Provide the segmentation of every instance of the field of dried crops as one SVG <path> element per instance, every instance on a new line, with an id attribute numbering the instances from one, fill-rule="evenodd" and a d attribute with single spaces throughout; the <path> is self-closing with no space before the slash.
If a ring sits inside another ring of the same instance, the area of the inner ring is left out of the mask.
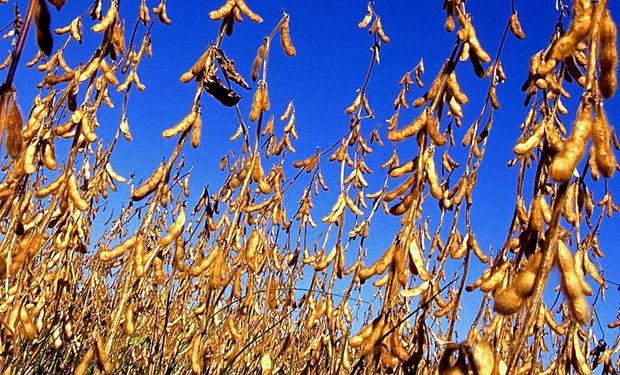
<path id="1" fill-rule="evenodd" d="M 382 23 L 379 1 L 349 6 L 359 17 L 358 32 L 367 35 L 370 52 L 361 50 L 368 67 L 351 96 L 340 138 L 328 140 L 306 155 L 294 152 L 304 141 L 294 100 L 273 103 L 274 92 L 287 93 L 277 79 L 281 55 L 293 59 L 306 47 L 295 42 L 296 19 L 282 10 L 278 18 L 260 17 L 250 0 L 209 1 L 208 23 L 219 26 L 190 61 L 175 61 L 186 68 L 177 85 L 192 88 L 193 101 L 173 103 L 187 111 L 158 135 L 158 143 L 174 145 L 156 168 L 146 170 L 139 157 L 115 158 L 125 143 L 146 149 L 139 118 L 141 97 L 152 79 L 144 66 L 157 57 L 158 39 L 170 26 L 175 3 L 162 0 L 98 0 L 65 4 L 66 0 L 0 0 L 0 12 L 11 15 L 1 43 L 9 53 L 0 65 L 4 78 L 0 91 L 1 166 L 0 185 L 0 368 L 1 374 L 308 374 L 385 373 L 454 375 L 555 374 L 616 374 L 620 365 L 620 322 L 605 295 L 614 277 L 602 270 L 602 230 L 620 210 L 612 194 L 620 144 L 605 107 L 617 89 L 617 30 L 607 0 L 556 1 L 558 22 L 546 30 L 550 38 L 517 74 L 527 77 L 520 92 L 509 98 L 523 103 L 524 118 L 503 126 L 521 126 L 508 165 L 517 177 L 504 192 L 512 220 L 490 247 L 483 246 L 471 216 L 490 202 L 475 194 L 493 136 L 496 115 L 503 109 L 499 94 L 508 77 L 501 60 L 507 44 L 526 39 L 514 0 L 504 28 L 496 32 L 497 48 L 490 51 L 476 31 L 477 20 L 465 0 L 443 0 L 443 31 L 455 41 L 434 72 L 421 59 L 396 82 L 379 82 L 393 88 L 389 116 L 374 110 L 372 103 L 387 100 L 368 89 L 380 66 L 382 48 L 390 48 L 390 25 Z M 230 134 L 212 138 L 209 108 L 216 106 L 231 114 Z M 252 46 L 234 39 L 243 20 L 245 29 L 265 22 L 271 31 Z M 195 171 L 187 156 L 199 152 L 209 156 L 220 167 L 206 176 Z M 253 50 L 247 73 L 232 59 L 239 47 Z M 19 87 L 16 74 L 30 77 L 37 87 Z M 228 149 L 223 157 L 209 153 L 217 144 Z M 476 80 L 478 92 L 468 91 L 462 83 Z M 28 90 L 37 92 L 31 103 L 21 99 Z M 167 100 L 177 100 L 171 89 Z"/>

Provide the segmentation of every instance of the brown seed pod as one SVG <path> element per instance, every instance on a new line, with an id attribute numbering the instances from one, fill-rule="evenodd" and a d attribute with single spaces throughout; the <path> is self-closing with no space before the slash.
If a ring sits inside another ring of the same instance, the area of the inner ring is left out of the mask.
<path id="1" fill-rule="evenodd" d="M 478 375 L 492 375 L 495 367 L 496 360 L 494 350 L 486 339 L 481 339 L 477 340 L 471 352 L 471 362 L 475 370 L 474 373 Z"/>
<path id="2" fill-rule="evenodd" d="M 542 253 L 538 252 L 529 257 L 526 268 L 518 272 L 513 282 L 508 287 L 501 290 L 495 294 L 495 299 L 494 310 L 500 314 L 505 315 L 511 315 L 520 310 L 524 303 L 526 298 L 529 298 L 532 294 L 534 289 L 536 277 L 541 265 L 542 259 Z"/>
<path id="3" fill-rule="evenodd" d="M 25 174 L 33 174 L 36 170 L 34 159 L 36 153 L 38 149 L 38 142 L 34 141 L 29 143 L 23 155 L 23 166 Z"/>
<path id="4" fill-rule="evenodd" d="M 480 290 L 486 293 L 494 291 L 498 287 L 499 287 L 506 275 L 509 267 L 511 263 L 505 262 L 495 270 L 489 277 L 484 279 L 480 285 Z"/>
<path id="5" fill-rule="evenodd" d="M 296 50 L 291 40 L 289 27 L 290 16 L 285 14 L 280 30 L 281 42 L 285 53 L 289 56 L 296 56 Z"/>
<path id="6" fill-rule="evenodd" d="M 441 199 L 443 195 L 443 189 L 440 185 L 435 166 L 434 159 L 434 153 L 429 153 L 426 159 L 425 168 L 427 180 L 428 180 L 431 194 L 435 199 Z"/>
<path id="7" fill-rule="evenodd" d="M 153 260 L 154 278 L 157 284 L 162 285 L 164 285 L 166 281 L 166 276 L 164 270 L 164 263 L 162 259 L 158 256 L 156 256 Z"/>
<path id="8" fill-rule="evenodd" d="M 582 283 L 579 278 L 575 268 L 574 258 L 567 246 L 563 241 L 558 241 L 558 246 L 556 254 L 556 259 L 561 275 L 561 283 L 562 289 L 567 298 L 571 314 L 580 324 L 586 324 L 589 317 L 589 306 L 585 298 Z"/>
<path id="9" fill-rule="evenodd" d="M 136 243 L 136 235 L 130 237 L 126 240 L 112 249 L 110 250 L 103 250 L 99 252 L 99 258 L 103 261 L 108 261 L 113 260 L 125 254 L 126 252 L 135 247 Z"/>
<path id="10" fill-rule="evenodd" d="M 252 65 L 251 75 L 252 81 L 256 81 L 258 77 L 260 67 L 262 64 L 265 57 L 266 51 L 266 41 L 261 44 L 261 45 L 257 51 L 257 53 Z"/>
<path id="11" fill-rule="evenodd" d="M 369 4 L 367 7 L 367 12 L 362 20 L 358 23 L 358 27 L 361 29 L 363 29 L 367 27 L 372 19 L 373 15 L 373 11 Z"/>
<path id="12" fill-rule="evenodd" d="M 0 120 L 4 122 L 4 126 L 7 131 L 6 145 L 9 155 L 13 158 L 17 158 L 21 152 L 22 144 L 22 136 L 23 118 L 13 91 L 8 90 L 2 93 L 2 98 L 3 102 L 8 100 L 9 108 L 6 114 L 0 114 Z M 6 95 L 10 95 L 8 99 L 4 99 Z"/>
<path id="13" fill-rule="evenodd" d="M 394 129 L 394 130 L 389 131 L 387 136 L 391 141 L 396 142 L 400 141 L 415 135 L 422 129 L 425 127 L 426 123 L 427 111 L 422 111 L 418 117 L 410 123 L 403 128 L 399 130 Z"/>
<path id="14" fill-rule="evenodd" d="M 517 274 L 512 284 L 511 285 L 521 297 L 525 298 L 529 298 L 533 293 L 536 276 L 540 268 L 542 260 L 542 252 L 536 252 L 528 259 L 528 263 L 525 269 Z"/>
<path id="15" fill-rule="evenodd" d="M 95 142 L 97 140 L 97 136 L 94 132 L 94 125 L 92 120 L 90 116 L 86 115 L 84 115 L 81 120 L 80 125 L 80 130 L 85 140 L 91 143 Z"/>
<path id="16" fill-rule="evenodd" d="M 132 200 L 136 201 L 140 201 L 155 190 L 164 177 L 165 170 L 163 166 L 159 166 L 147 180 L 138 188 L 132 192 Z"/>
<path id="17" fill-rule="evenodd" d="M 44 0 L 36 0 L 34 4 L 34 18 L 36 30 L 36 35 L 37 43 L 40 49 L 45 55 L 50 56 L 52 51 L 53 43 L 53 38 L 50 30 L 51 16 Z"/>
<path id="18" fill-rule="evenodd" d="M 177 217 L 172 225 L 168 228 L 167 232 L 163 237 L 158 240 L 158 243 L 161 247 L 165 247 L 169 245 L 182 233 L 185 222 L 186 217 L 185 208 L 183 207 L 180 211 Z"/>
<path id="19" fill-rule="evenodd" d="M 605 114 L 601 109 L 597 115 L 592 125 L 592 133 L 594 157 L 598 169 L 606 178 L 611 178 L 616 168 L 616 160 L 614 152 L 611 146 L 611 130 Z"/>
<path id="20" fill-rule="evenodd" d="M 265 101 L 265 96 L 267 96 L 267 101 L 269 100 L 267 94 L 266 84 L 264 81 L 260 81 L 257 89 L 254 95 L 250 113 L 249 117 L 252 122 L 256 121 L 263 112 L 263 104 Z"/>
<path id="21" fill-rule="evenodd" d="M 136 239 L 136 244 L 134 248 L 133 256 L 134 264 L 134 272 L 137 277 L 142 277 L 145 272 L 145 259 L 147 250 L 145 240 L 142 236 L 141 236 Z"/>
<path id="22" fill-rule="evenodd" d="M 439 121 L 436 120 L 431 112 L 427 113 L 425 125 L 427 132 L 431 139 L 434 144 L 439 147 L 445 145 L 446 141 L 446 135 L 439 133 Z"/>
<path id="23" fill-rule="evenodd" d="M 255 22 L 260 23 L 263 21 L 262 17 L 257 14 L 254 13 L 247 5 L 245 1 L 246 0 L 235 0 L 236 5 L 242 13 L 248 17 L 250 19 Z"/>
<path id="24" fill-rule="evenodd" d="M 514 288 L 509 287 L 499 291 L 494 297 L 494 310 L 502 315 L 511 315 L 519 311 L 523 305 L 525 301 L 517 292 Z"/>
<path id="25" fill-rule="evenodd" d="M 467 243 L 468 247 L 472 249 L 472 250 L 476 256 L 482 263 L 487 264 L 490 262 L 490 258 L 486 255 L 478 243 L 476 238 L 472 231 L 467 238 Z"/>
<path id="26" fill-rule="evenodd" d="M 19 315 L 22 326 L 24 330 L 25 336 L 27 339 L 32 340 L 36 339 L 38 335 L 37 328 L 33 322 L 29 312 L 25 305 L 22 305 L 20 309 Z"/>
<path id="27" fill-rule="evenodd" d="M 580 342 L 579 335 L 573 334 L 573 340 L 571 362 L 576 373 L 583 375 L 592 375 L 592 370 L 581 347 Z M 586 347 L 588 346 L 586 342 Z"/>
<path id="28" fill-rule="evenodd" d="M 585 109 L 579 113 L 573 127 L 572 133 L 569 139 L 564 144 L 564 148 L 558 152 L 552 161 L 549 170 L 549 174 L 556 182 L 565 183 L 569 181 L 578 163 L 584 155 L 587 142 L 591 134 L 592 122 L 590 109 Z"/>
<path id="29" fill-rule="evenodd" d="M 201 139 L 202 121 L 200 114 L 199 113 L 194 121 L 192 128 L 191 139 L 191 144 L 193 148 L 198 148 L 200 144 Z"/>
<path id="30" fill-rule="evenodd" d="M 116 3 L 112 2 L 106 14 L 99 23 L 95 24 L 91 29 L 95 32 L 101 32 L 109 28 L 116 21 L 118 14 L 118 9 Z"/>
<path id="31" fill-rule="evenodd" d="M 38 190 L 35 193 L 35 197 L 39 198 L 43 198 L 49 195 L 50 193 L 55 192 L 64 180 L 64 174 L 60 174 L 60 175 L 46 186 L 42 187 Z"/>
<path id="32" fill-rule="evenodd" d="M 185 242 L 183 236 L 179 235 L 175 241 L 174 266 L 181 272 L 186 271 L 185 258 Z"/>
<path id="33" fill-rule="evenodd" d="M 86 211 L 90 208 L 90 204 L 82 198 L 78 189 L 77 181 L 74 174 L 71 174 L 69 178 L 68 185 L 68 195 L 71 200 L 75 206 L 77 208 L 81 211 Z"/>
<path id="34" fill-rule="evenodd" d="M 377 34 L 383 43 L 389 43 L 390 39 L 385 33 L 382 26 L 381 22 L 380 17 L 376 17 L 374 24 L 374 27 Z"/>
<path id="35" fill-rule="evenodd" d="M 170 25 L 171 24 L 171 20 L 169 18 L 167 14 L 167 9 L 166 5 L 165 0 L 161 0 L 158 6 L 159 7 L 153 8 L 153 13 L 157 15 L 160 22 L 161 22 L 166 25 Z"/>
<path id="36" fill-rule="evenodd" d="M 539 145 L 542 138 L 545 133 L 545 125 L 548 121 L 546 120 L 537 125 L 532 134 L 526 139 L 516 145 L 513 150 L 516 155 L 525 155 Z"/>
<path id="37" fill-rule="evenodd" d="M 90 367 L 90 364 L 93 359 L 95 355 L 95 351 L 93 347 L 90 347 L 83 356 L 79 363 L 77 365 L 74 370 L 74 375 L 86 375 Z"/>
<path id="38" fill-rule="evenodd" d="M 41 160 L 46 167 L 51 170 L 56 170 L 57 166 L 55 152 L 53 143 L 50 141 L 45 141 L 43 144 L 43 156 Z"/>
<path id="39" fill-rule="evenodd" d="M 359 108 L 362 103 L 363 97 L 361 90 L 356 97 L 351 105 L 345 109 L 345 113 L 347 114 L 351 114 L 358 108 Z"/>
<path id="40" fill-rule="evenodd" d="M 609 98 L 614 95 L 618 85 L 617 72 L 618 63 L 617 42 L 617 28 L 612 18 L 609 10 L 606 10 L 600 28 L 600 35 L 601 47 L 599 59 L 600 73 L 600 77 L 598 81 L 600 91 L 604 98 Z"/>
<path id="41" fill-rule="evenodd" d="M 525 38 L 525 34 L 521 26 L 520 21 L 519 21 L 517 12 L 516 11 L 511 15 L 510 20 L 510 29 L 513 34 L 519 39 L 523 39 Z"/>
<path id="42" fill-rule="evenodd" d="M 199 335 L 194 335 L 189 346 L 189 354 L 191 361 L 192 374 L 203 374 L 204 362 L 202 347 L 202 337 Z"/>
<path id="43" fill-rule="evenodd" d="M 134 308 L 133 304 L 129 304 L 126 309 L 125 312 L 125 320 L 124 329 L 126 336 L 130 336 L 134 335 L 135 331 L 134 312 Z"/>
<path id="44" fill-rule="evenodd" d="M 450 93 L 455 99 L 459 104 L 468 104 L 468 98 L 466 94 L 462 90 L 457 80 L 455 72 L 451 72 L 448 76 L 446 82 L 447 87 Z"/>
<path id="45" fill-rule="evenodd" d="M 590 6 L 585 9 L 577 7 L 574 10 L 574 17 L 568 31 L 555 42 L 549 54 L 551 59 L 558 61 L 563 60 L 575 51 L 579 42 L 586 36 L 590 29 L 593 7 Z"/>
<path id="46" fill-rule="evenodd" d="M 235 0 L 227 0 L 221 7 L 215 10 L 209 12 L 209 17 L 213 20 L 219 20 L 227 16 L 232 12 L 233 8 L 235 5 Z"/>
<path id="47" fill-rule="evenodd" d="M 431 275 L 424 264 L 424 261 L 422 251 L 416 240 L 412 239 L 409 245 L 408 252 L 409 252 L 410 262 L 415 268 L 416 273 L 418 274 L 423 281 L 427 281 L 431 280 Z"/>
<path id="48" fill-rule="evenodd" d="M 165 138 L 169 138 L 173 137 L 189 128 L 195 122 L 199 115 L 198 111 L 193 110 L 183 118 L 179 123 L 172 127 L 167 129 L 162 132 L 162 136 Z"/>
<path id="49" fill-rule="evenodd" d="M 100 335 L 96 332 L 92 334 L 95 341 L 95 346 L 97 359 L 97 363 L 100 370 L 109 375 L 113 373 L 114 367 L 112 363 L 109 359 L 108 353 L 105 348 L 104 342 Z"/>

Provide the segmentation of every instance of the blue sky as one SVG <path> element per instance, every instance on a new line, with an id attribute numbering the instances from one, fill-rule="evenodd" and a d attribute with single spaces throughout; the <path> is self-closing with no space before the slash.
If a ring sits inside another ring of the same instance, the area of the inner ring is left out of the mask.
<path id="1" fill-rule="evenodd" d="M 298 133 L 302 139 L 295 144 L 298 152 L 288 160 L 304 159 L 318 148 L 325 149 L 348 132 L 348 118 L 343 111 L 353 100 L 365 77 L 370 59 L 371 36 L 356 26 L 367 10 L 365 1 L 247 1 L 253 10 L 263 16 L 264 22 L 258 25 L 248 20 L 236 25 L 232 38 L 226 38 L 222 46 L 228 57 L 236 61 L 238 70 L 247 78 L 257 48 L 278 21 L 284 8 L 291 17 L 291 37 L 297 48 L 297 56 L 293 58 L 284 55 L 279 45 L 274 45 L 269 60 L 268 82 L 273 114 L 280 115 L 291 98 L 295 103 Z M 190 110 L 195 85 L 179 83 L 179 78 L 215 38 L 220 24 L 208 19 L 208 12 L 221 5 L 219 1 L 168 1 L 168 13 L 173 23 L 168 27 L 158 23 L 153 28 L 153 57 L 141 63 L 137 73 L 148 90 L 131 94 L 128 115 L 134 139 L 132 143 L 121 141 L 112 159 L 115 169 L 126 176 L 135 171 L 139 178 L 145 178 L 174 147 L 175 142 L 161 138 L 161 131 L 176 123 Z M 502 55 L 503 67 L 509 79 L 497 89 L 502 108 L 498 111 L 488 147 L 478 179 L 472 216 L 473 228 L 483 249 L 502 247 L 512 214 L 517 168 L 507 168 L 505 163 L 513 157 L 512 148 L 521 133 L 519 125 L 526 115 L 520 88 L 526 77 L 530 56 L 547 46 L 558 16 L 554 1 L 515 1 L 527 38 L 521 42 L 510 35 Z M 424 58 L 426 70 L 423 80 L 428 86 L 451 51 L 455 37 L 443 29 L 445 14 L 439 1 L 379 1 L 374 6 L 391 41 L 381 47 L 381 63 L 374 71 L 369 83 L 367 96 L 376 114 L 376 119 L 364 121 L 364 132 L 370 132 L 375 125 L 380 125 L 381 134 L 385 135 L 385 120 L 392 115 L 392 103 L 399 89 L 398 80 Z M 191 176 L 195 200 L 203 185 L 219 186 L 224 176 L 217 167 L 220 157 L 241 145 L 227 140 L 236 130 L 236 116 L 233 110 L 225 109 L 205 94 L 203 98 L 203 140 L 200 149 L 186 151 L 187 164 L 195 166 Z M 511 10 L 509 1 L 471 1 L 466 4 L 483 47 L 494 57 Z M 471 101 L 465 108 L 464 126 L 468 126 L 479 113 L 489 82 L 475 77 L 467 61 L 458 67 L 458 79 Z M 602 245 L 607 254 L 602 262 L 611 280 L 620 281 L 620 277 L 611 272 L 620 262 L 618 251 L 620 220 L 617 216 L 605 221 L 601 230 Z M 370 260 L 382 254 L 398 230 L 399 219 L 381 218 L 381 226 L 372 227 L 372 241 L 368 243 Z M 15 83 L 23 109 L 36 93 L 34 86 L 42 74 L 21 65 Z M 70 0 L 60 12 L 52 9 L 52 28 L 64 26 L 75 16 L 82 13 L 89 2 Z M 67 59 L 71 66 L 87 60 L 101 36 L 86 31 L 84 46 L 68 48 Z M 115 95 L 116 110 L 101 110 L 99 136 L 109 139 L 118 125 L 121 97 Z M 369 180 L 378 190 L 383 180 L 383 173 L 377 167 L 391 155 L 392 147 L 384 136 L 385 146 L 376 148 L 368 163 L 378 176 Z M 336 196 L 333 176 L 331 191 L 317 202 L 314 216 L 317 220 L 327 213 Z M 612 287 L 608 293 L 606 306 L 599 311 L 607 316 L 605 322 L 613 320 L 617 311 L 619 293 Z M 138 1 L 122 0 L 120 11 L 130 31 L 137 13 Z M 617 96 L 604 104 L 611 124 L 620 124 L 620 102 Z M 12 19 L 12 4 L 0 5 L 0 24 L 4 25 Z M 244 92 L 240 107 L 247 120 L 252 96 L 252 92 Z M 119 204 L 127 200 L 129 189 L 122 186 L 112 200 Z M 412 142 L 402 142 L 397 149 L 404 155 L 414 152 Z M 572 98 L 565 102 L 573 111 L 579 99 L 579 90 L 571 90 Z M 32 35 L 24 55 L 24 62 L 35 54 Z M 408 110 L 401 117 L 401 124 L 415 117 L 418 111 Z M 620 190 L 620 177 L 616 176 L 608 185 L 613 192 Z M 613 16 L 620 17 L 620 7 L 616 1 L 609 1 Z M 339 166 L 324 164 L 326 174 L 336 175 Z M 603 182 L 591 183 L 600 200 Z M 3 58 L 10 47 L 7 41 L 2 41 L 0 52 Z M 410 100 L 424 93 L 421 89 L 414 88 Z M 529 194 L 532 186 L 530 173 L 524 190 Z M 430 200 L 427 205 L 429 214 L 436 212 Z M 475 267 L 469 279 L 474 280 L 479 273 Z M 565 117 L 566 124 L 572 123 L 572 113 Z M 59 46 L 65 39 L 57 37 L 55 41 Z M 148 0 L 149 7 L 157 6 L 157 2 Z M 85 20 L 85 31 L 93 24 Z M 19 4 L 25 8 L 26 1 L 19 0 Z"/>

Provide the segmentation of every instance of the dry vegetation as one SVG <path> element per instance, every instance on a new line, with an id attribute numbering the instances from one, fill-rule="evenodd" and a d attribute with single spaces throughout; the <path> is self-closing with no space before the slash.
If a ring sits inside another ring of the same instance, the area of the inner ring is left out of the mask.
<path id="1" fill-rule="evenodd" d="M 388 128 L 365 133 L 362 125 L 374 117 L 366 87 L 379 59 L 379 46 L 390 41 L 371 1 L 359 26 L 372 36 L 369 70 L 346 113 L 351 117 L 348 132 L 332 146 L 302 160 L 291 161 L 297 134 L 294 102 L 281 115 L 270 108 L 269 91 L 267 70 L 270 53 L 297 54 L 288 30 L 295 23 L 285 12 L 257 50 L 248 84 L 221 47 L 222 39 L 232 37 L 235 23 L 244 19 L 263 22 L 244 0 L 228 0 L 208 16 L 221 24 L 218 36 L 179 80 L 196 88 L 186 116 L 161 134 L 177 145 L 154 172 L 132 188 L 131 201 L 118 216 L 107 220 L 101 239 L 90 235 L 98 207 L 118 185 L 128 183 L 109 163 L 116 144 L 131 139 L 126 112 L 130 97 L 145 89 L 139 78 L 141 61 L 151 55 L 151 28 L 169 25 L 165 0 L 152 9 L 142 0 L 138 16 L 120 13 L 117 0 L 97 0 L 65 27 L 50 31 L 50 15 L 45 0 L 31 0 L 27 12 L 18 13 L 9 37 L 15 46 L 2 66 L 7 75 L 1 92 L 0 119 L 6 139 L 0 195 L 1 238 L 0 245 L 0 368 L 4 373 L 170 373 L 316 373 L 509 374 L 616 373 L 620 338 L 603 347 L 595 336 L 593 310 L 606 286 L 597 259 L 603 256 L 596 233 L 605 219 L 619 210 L 605 181 L 604 196 L 593 196 L 592 185 L 612 177 L 618 166 L 614 157 L 619 142 L 605 115 L 604 103 L 617 89 L 616 27 L 605 1 L 575 0 L 564 14 L 566 30 L 559 23 L 548 46 L 532 57 L 524 88 L 527 112 L 510 166 L 519 170 L 514 189 L 514 214 L 504 242 L 493 254 L 480 248 L 469 218 L 476 206 L 472 196 L 499 104 L 496 93 L 505 79 L 500 57 L 506 38 L 525 38 L 515 9 L 508 20 L 498 52 L 490 53 L 480 42 L 464 0 L 444 0 L 446 31 L 455 35 L 455 45 L 438 73 L 426 81 L 423 62 L 403 75 Z M 189 175 L 181 155 L 212 140 L 201 139 L 201 101 L 215 100 L 237 112 L 240 149 L 220 161 L 225 184 L 190 198 Z M 374 217 L 388 214 L 403 224 L 378 260 L 371 264 L 365 255 L 365 243 Z M 111 90 L 122 94 L 120 124 L 112 141 L 98 138 L 98 110 L 112 105 Z M 81 42 L 83 33 L 99 34 L 101 43 L 82 66 L 69 66 L 62 55 L 66 46 Z M 463 64 L 471 64 L 487 93 L 481 109 L 468 108 L 468 96 L 459 85 Z M 42 77 L 35 103 L 17 103 L 12 80 L 17 68 Z M 371 171 L 365 160 L 382 144 L 382 138 L 418 151 L 414 158 L 403 160 L 395 150 L 379 171 Z M 479 293 L 483 299 L 463 341 L 455 342 L 455 326 L 466 293 Z M 340 175 L 331 212 L 314 212 L 313 200 L 328 190 L 321 169 L 331 163 Z M 35 32 L 40 51 L 28 64 L 19 64 L 29 27 Z M 562 103 L 570 98 L 565 85 L 579 86 L 582 93 L 576 113 L 570 113 Z M 238 89 L 254 87 L 250 114 L 240 112 Z M 425 201 L 439 206 L 440 216 L 434 227 L 426 220 Z M 384 174 L 384 186 L 371 188 L 367 181 L 369 173 Z M 465 110 L 480 113 L 470 126 L 461 122 Z M 553 268 L 559 269 L 560 288 L 547 281 Z M 418 99 L 409 96 L 414 85 L 428 90 Z M 362 303 L 359 292 L 364 283 L 365 296 L 375 295 L 370 305 Z M 293 185 L 302 186 L 302 197 L 287 195 Z M 472 263 L 484 264 L 482 275 L 472 275 Z M 69 144 L 65 155 L 55 151 L 61 143 Z M 455 160 L 457 147 L 465 151 L 463 160 Z M 448 266 L 458 270 L 454 278 L 447 273 Z M 65 0 L 48 1 L 61 9 Z"/>

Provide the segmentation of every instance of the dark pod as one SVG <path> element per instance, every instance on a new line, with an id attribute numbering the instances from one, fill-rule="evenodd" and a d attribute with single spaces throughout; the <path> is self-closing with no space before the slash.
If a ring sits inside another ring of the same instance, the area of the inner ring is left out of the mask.
<path id="1" fill-rule="evenodd" d="M 241 96 L 233 90 L 226 87 L 220 79 L 217 76 L 213 75 L 204 80 L 203 83 L 206 91 L 223 105 L 229 107 L 236 105 L 240 100 Z"/>

